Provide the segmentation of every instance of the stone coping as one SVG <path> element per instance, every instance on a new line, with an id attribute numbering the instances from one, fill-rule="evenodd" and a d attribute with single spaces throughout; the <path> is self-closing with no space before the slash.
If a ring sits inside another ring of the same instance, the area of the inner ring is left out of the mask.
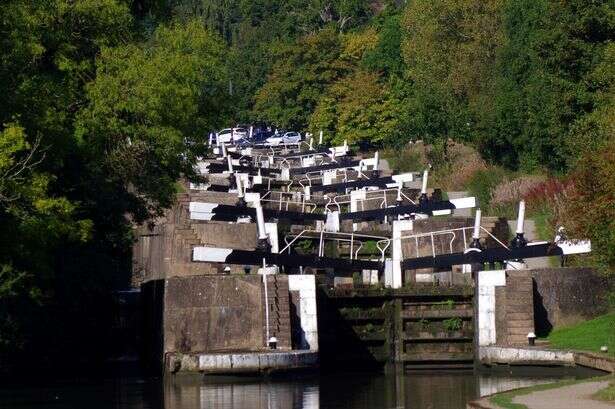
<path id="1" fill-rule="evenodd" d="M 568 366 L 582 366 L 611 373 L 615 373 L 615 358 L 604 355 L 584 351 L 564 350 L 540 347 L 489 346 L 481 346 L 479 349 L 479 362 L 486 365 L 498 364 L 521 365 L 545 365 Z"/>
<path id="2" fill-rule="evenodd" d="M 278 351 L 218 353 L 193 353 L 189 354 L 175 353 L 168 353 L 165 358 L 165 370 L 170 373 L 192 373 L 215 374 L 260 373 L 266 373 L 318 368 L 319 363 L 318 352 L 305 350 L 297 351 Z"/>

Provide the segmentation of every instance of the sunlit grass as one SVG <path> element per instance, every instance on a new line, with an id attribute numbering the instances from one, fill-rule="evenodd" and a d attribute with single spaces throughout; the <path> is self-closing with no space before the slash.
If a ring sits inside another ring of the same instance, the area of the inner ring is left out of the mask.
<path id="1" fill-rule="evenodd" d="M 615 356 L 615 313 L 610 313 L 588 321 L 583 322 L 573 326 L 554 329 L 548 337 L 551 346 L 555 348 L 572 349 L 599 353 L 602 346 L 608 346 L 608 355 Z"/>

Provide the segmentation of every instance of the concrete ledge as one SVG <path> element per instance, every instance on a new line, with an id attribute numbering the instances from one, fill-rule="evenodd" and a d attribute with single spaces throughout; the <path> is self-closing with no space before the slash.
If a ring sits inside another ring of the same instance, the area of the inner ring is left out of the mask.
<path id="1" fill-rule="evenodd" d="M 479 348 L 479 362 L 486 365 L 498 364 L 521 365 L 546 365 L 569 366 L 582 366 L 607 372 L 615 373 L 615 358 L 588 352 L 524 347 L 483 346 Z"/>
<path id="2" fill-rule="evenodd" d="M 318 353 L 311 351 L 278 351 L 274 352 L 254 352 L 219 354 L 191 354 L 167 353 L 165 368 L 168 373 L 184 373 L 197 372 L 207 374 L 263 373 L 314 368 L 318 368 Z"/>
<path id="3" fill-rule="evenodd" d="M 574 356 L 575 364 L 578 365 L 595 369 L 601 370 L 606 372 L 615 373 L 615 358 L 608 357 L 587 352 L 574 352 Z"/>
<path id="4" fill-rule="evenodd" d="M 479 348 L 479 361 L 483 364 L 487 365 L 498 364 L 521 365 L 548 365 L 575 366 L 574 354 L 570 351 L 549 350 L 532 348 L 504 347 L 496 346 L 483 346 Z"/>

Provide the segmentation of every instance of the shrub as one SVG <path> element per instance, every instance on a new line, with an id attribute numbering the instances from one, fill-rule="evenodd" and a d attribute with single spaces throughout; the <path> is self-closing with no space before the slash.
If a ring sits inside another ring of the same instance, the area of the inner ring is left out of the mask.
<path id="1" fill-rule="evenodd" d="M 491 204 L 496 206 L 511 203 L 517 203 L 524 198 L 538 186 L 543 184 L 545 178 L 541 176 L 523 176 L 513 179 L 506 179 L 496 186 L 494 188 L 491 194 Z"/>
<path id="2" fill-rule="evenodd" d="M 446 331 L 457 331 L 461 329 L 462 327 L 462 322 L 461 318 L 457 317 L 453 317 L 447 319 L 443 321 L 443 325 Z"/>
<path id="3" fill-rule="evenodd" d="M 469 193 L 477 198 L 478 204 L 481 208 L 487 208 L 491 202 L 492 190 L 506 177 L 507 173 L 504 169 L 497 167 L 491 167 L 491 168 L 475 172 L 466 184 L 465 188 L 469 191 Z"/>
<path id="4" fill-rule="evenodd" d="M 392 170 L 396 172 L 419 172 L 423 170 L 427 167 L 427 160 L 425 154 L 423 143 L 418 143 L 416 144 L 408 144 L 404 147 L 399 149 L 386 148 L 382 153 L 383 157 L 387 159 Z"/>

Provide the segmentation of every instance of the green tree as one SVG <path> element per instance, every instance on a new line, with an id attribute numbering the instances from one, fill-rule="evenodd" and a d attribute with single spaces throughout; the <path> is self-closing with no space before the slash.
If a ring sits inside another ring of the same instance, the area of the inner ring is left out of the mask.
<path id="1" fill-rule="evenodd" d="M 88 105 L 80 112 L 76 133 L 81 147 L 88 156 L 88 169 L 98 187 L 108 185 L 110 190 L 126 193 L 125 210 L 134 215 L 137 221 L 142 221 L 173 204 L 176 182 L 181 176 L 194 177 L 195 156 L 203 153 L 205 132 L 219 125 L 224 118 L 227 76 L 223 59 L 225 49 L 219 38 L 206 30 L 200 22 L 193 21 L 186 25 L 160 26 L 147 44 L 105 48 L 97 60 L 96 79 L 87 86 Z"/>
<path id="2" fill-rule="evenodd" d="M 331 141 L 338 144 L 346 140 L 350 143 L 370 142 L 378 144 L 388 139 L 397 132 L 398 119 L 396 115 L 396 107 L 399 102 L 394 99 L 387 87 L 379 82 L 378 74 L 358 71 L 340 80 L 328 88 L 327 92 L 320 100 L 310 120 L 310 129 L 313 134 L 317 134 L 321 129 L 328 135 L 334 136 Z"/>
<path id="3" fill-rule="evenodd" d="M 254 115 L 259 119 L 270 121 L 283 128 L 303 129 L 307 126 L 310 115 L 327 86 L 345 75 L 349 69 L 348 64 L 339 58 L 342 49 L 342 45 L 339 35 L 330 28 L 301 38 L 296 44 L 284 44 L 274 51 L 275 62 L 267 81 L 255 96 Z"/>
<path id="4" fill-rule="evenodd" d="M 408 5 L 401 22 L 405 35 L 402 48 L 406 69 L 407 79 L 412 82 L 408 103 L 408 134 L 413 139 L 451 138 L 464 141 L 471 140 L 476 124 L 474 112 L 485 109 L 483 97 L 491 86 L 491 79 L 498 45 L 502 42 L 500 16 L 501 0 L 482 1 L 476 0 L 459 1 L 449 0 L 440 2 L 413 2 Z"/>

